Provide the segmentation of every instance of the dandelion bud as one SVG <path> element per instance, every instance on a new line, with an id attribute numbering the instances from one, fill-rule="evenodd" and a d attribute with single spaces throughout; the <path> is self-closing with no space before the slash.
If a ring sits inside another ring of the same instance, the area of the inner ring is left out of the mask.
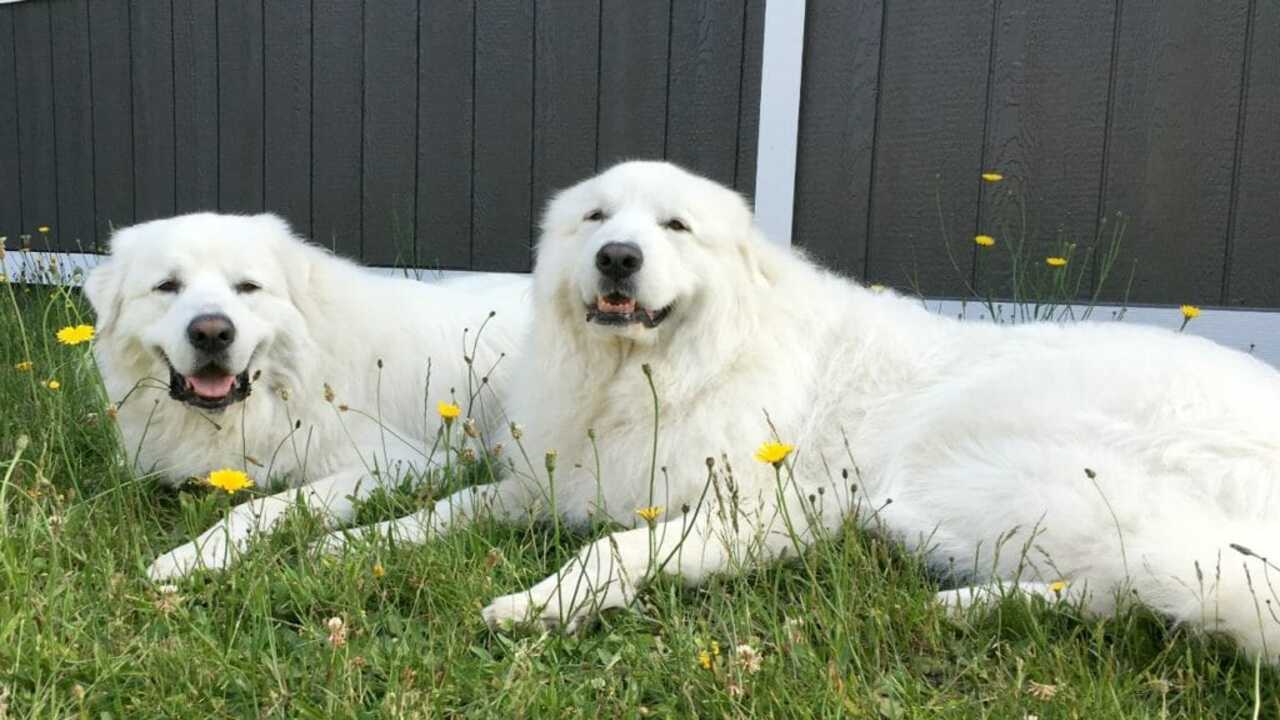
<path id="1" fill-rule="evenodd" d="M 340 412 L 346 412 L 350 409 L 348 405 L 344 404 L 340 404 L 339 403 L 338 408 Z"/>
<path id="2" fill-rule="evenodd" d="M 522 426 L 517 423 L 512 422 L 510 426 L 510 432 L 513 438 L 517 440 L 521 439 L 523 435 L 523 430 Z"/>
<path id="3" fill-rule="evenodd" d="M 467 418 L 463 424 L 463 431 L 466 436 L 472 438 L 478 438 L 479 434 L 477 424 L 474 418 Z"/>
<path id="4" fill-rule="evenodd" d="M 1085 468 L 1084 471 L 1087 477 L 1091 480 L 1096 478 L 1096 472 L 1089 468 Z"/>
<path id="5" fill-rule="evenodd" d="M 556 467 L 557 453 L 555 450 L 547 450 L 544 459 L 546 469 L 549 474 L 554 472 Z"/>
<path id="6" fill-rule="evenodd" d="M 469 447 L 463 449 L 461 456 L 462 461 L 468 464 L 476 462 L 477 458 L 477 454 L 473 448 Z"/>
<path id="7" fill-rule="evenodd" d="M 499 443 L 494 445 L 494 446 L 491 450 L 492 455 L 496 458 L 501 456 L 503 451 L 504 447 L 501 443 Z"/>
<path id="8" fill-rule="evenodd" d="M 30 440 L 29 436 L 25 434 L 18 435 L 16 442 L 16 449 L 19 453 L 25 450 L 29 446 Z"/>
<path id="9" fill-rule="evenodd" d="M 383 360 L 382 358 L 378 358 L 376 362 L 378 369 L 382 369 L 383 367 Z"/>
<path id="10" fill-rule="evenodd" d="M 709 470 L 714 468 L 715 464 L 715 460 L 714 457 L 708 456 L 705 460 L 705 464 Z"/>
<path id="11" fill-rule="evenodd" d="M 648 363 L 644 363 L 641 367 L 642 370 L 645 375 L 651 377 L 652 375 L 652 371 L 651 367 Z"/>
<path id="12" fill-rule="evenodd" d="M 331 386 L 326 382 L 323 387 L 323 395 L 326 402 L 332 403 L 335 398 L 335 394 Z"/>

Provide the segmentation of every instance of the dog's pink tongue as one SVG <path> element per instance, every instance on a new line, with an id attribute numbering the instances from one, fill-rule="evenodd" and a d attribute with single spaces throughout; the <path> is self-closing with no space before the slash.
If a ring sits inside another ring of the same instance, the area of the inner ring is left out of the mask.
<path id="1" fill-rule="evenodd" d="M 217 376 L 188 376 L 186 380 L 195 393 L 206 398 L 221 398 L 226 396 L 231 390 L 235 382 L 235 377 L 229 374 Z"/>

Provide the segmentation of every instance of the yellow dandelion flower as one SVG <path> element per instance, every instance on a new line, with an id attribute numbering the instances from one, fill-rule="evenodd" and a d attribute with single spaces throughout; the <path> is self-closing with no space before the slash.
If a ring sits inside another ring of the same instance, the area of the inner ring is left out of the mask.
<path id="1" fill-rule="evenodd" d="M 46 225 L 43 225 L 36 228 L 39 233 L 44 234 L 48 234 L 50 231 L 50 227 Z"/>
<path id="2" fill-rule="evenodd" d="M 60 343 L 71 346 L 83 343 L 92 340 L 95 335 L 95 328 L 91 325 L 81 325 L 64 327 L 57 332 L 56 337 Z"/>
<path id="3" fill-rule="evenodd" d="M 705 670 L 711 670 L 712 666 L 712 655 L 706 650 L 699 650 L 697 657 L 698 664 Z"/>
<path id="4" fill-rule="evenodd" d="M 1067 263 L 1067 259 L 1063 257 L 1055 256 L 1045 258 L 1045 263 L 1051 267 L 1058 268 L 1065 266 Z"/>
<path id="5" fill-rule="evenodd" d="M 998 182 L 1004 179 L 1004 177 L 1001 173 L 992 171 L 981 173 L 981 178 L 985 181 L 995 183 L 993 182 Z"/>
<path id="6" fill-rule="evenodd" d="M 992 247 L 996 242 L 994 237 L 987 235 L 977 235 L 974 239 L 975 244 L 984 247 Z"/>
<path id="7" fill-rule="evenodd" d="M 636 514 L 650 524 L 654 523 L 659 516 L 663 513 L 664 509 L 663 507 L 652 506 L 650 507 L 642 508 L 637 510 Z"/>
<path id="8" fill-rule="evenodd" d="M 55 379 L 49 379 L 40 383 L 49 390 L 55 391 L 61 388 L 61 383 Z"/>
<path id="9" fill-rule="evenodd" d="M 1060 580 L 1048 584 L 1049 590 L 1056 594 L 1061 594 L 1067 587 L 1067 582 Z"/>
<path id="10" fill-rule="evenodd" d="M 372 566 L 371 573 L 374 578 L 381 578 L 385 576 L 386 572 L 384 567 L 380 562 L 376 563 Z"/>
<path id="11" fill-rule="evenodd" d="M 461 408 L 455 404 L 442 401 L 438 403 L 438 412 L 441 418 L 449 422 L 461 415 Z"/>
<path id="12" fill-rule="evenodd" d="M 33 362 L 29 360 L 14 364 L 14 369 L 19 372 L 30 372 L 33 368 Z"/>
<path id="13" fill-rule="evenodd" d="M 886 285 L 876 283 L 868 286 L 869 290 L 875 293 L 880 293 L 886 291 Z"/>
<path id="14" fill-rule="evenodd" d="M 253 486 L 254 484 L 247 474 L 241 471 L 232 469 L 220 469 L 210 473 L 207 479 L 207 483 L 230 494 Z"/>
<path id="15" fill-rule="evenodd" d="M 1199 316 L 1201 311 L 1198 306 L 1183 304 L 1180 308 L 1183 317 L 1188 320 L 1193 319 Z"/>
<path id="16" fill-rule="evenodd" d="M 761 462 L 777 466 L 783 462 L 795 448 L 792 445 L 773 441 L 769 441 L 762 444 L 757 450 L 754 457 Z"/>

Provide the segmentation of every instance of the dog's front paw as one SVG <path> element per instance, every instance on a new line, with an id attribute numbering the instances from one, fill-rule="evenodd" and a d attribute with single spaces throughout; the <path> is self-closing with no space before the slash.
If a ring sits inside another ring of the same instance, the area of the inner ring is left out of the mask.
<path id="1" fill-rule="evenodd" d="M 199 569 L 220 569 L 226 566 L 226 544 L 225 539 L 214 536 L 202 543 L 190 542 L 156 558 L 147 570 L 147 576 L 153 582 L 162 582 L 180 579 Z"/>
<path id="2" fill-rule="evenodd" d="M 528 625 L 547 630 L 563 627 L 566 632 L 573 633 L 588 614 L 569 612 L 567 617 L 555 595 L 548 596 L 536 587 L 526 591 L 515 593 L 497 598 L 482 610 L 482 618 L 491 629 L 508 629 L 514 625 Z"/>

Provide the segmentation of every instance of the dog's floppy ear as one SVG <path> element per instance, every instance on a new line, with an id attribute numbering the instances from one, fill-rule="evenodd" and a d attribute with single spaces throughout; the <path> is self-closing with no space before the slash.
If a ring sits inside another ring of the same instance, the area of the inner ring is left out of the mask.
<path id="1" fill-rule="evenodd" d="M 756 284 L 766 287 L 774 285 L 777 280 L 781 261 L 779 256 L 782 250 L 770 242 L 753 222 L 748 228 L 745 239 L 738 246 L 750 277 Z"/>
<path id="2" fill-rule="evenodd" d="M 96 315 L 96 332 L 100 335 L 110 334 L 121 311 L 123 300 L 123 284 L 125 273 L 120 257 L 121 253 L 138 231 L 134 228 L 125 228 L 115 231 L 110 242 L 110 254 L 89 272 L 84 282 L 83 291 Z"/>
<path id="3" fill-rule="evenodd" d="M 318 280 L 317 275 L 323 272 L 322 261 L 326 254 L 326 250 L 310 245 L 294 233 L 291 227 L 284 219 L 272 214 L 262 214 L 254 217 L 272 238 L 272 243 L 283 271 L 290 301 L 308 325 L 312 325 L 324 312 L 323 308 L 325 283 Z"/>

